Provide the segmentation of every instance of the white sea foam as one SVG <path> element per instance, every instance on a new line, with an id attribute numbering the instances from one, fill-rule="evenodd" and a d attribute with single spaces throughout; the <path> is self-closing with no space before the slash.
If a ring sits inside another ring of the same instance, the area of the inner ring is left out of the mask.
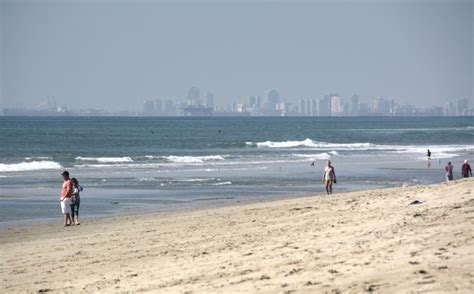
<path id="1" fill-rule="evenodd" d="M 167 156 L 161 157 L 170 162 L 177 163 L 203 163 L 209 161 L 214 161 L 225 160 L 223 156 L 217 155 L 213 155 L 209 156 Z"/>
<path id="2" fill-rule="evenodd" d="M 12 164 L 0 164 L 0 172 L 12 172 L 29 171 L 40 170 L 57 169 L 61 169 L 62 167 L 59 163 L 52 161 L 33 161 L 31 162 L 24 162 Z"/>
<path id="3" fill-rule="evenodd" d="M 326 160 L 331 159 L 331 155 L 329 153 L 323 152 L 325 153 L 313 154 L 292 154 L 292 156 L 302 158 L 306 158 L 309 160 Z"/>
<path id="4" fill-rule="evenodd" d="M 157 181 L 159 180 L 153 177 L 141 177 L 143 178 L 139 178 L 138 181 L 141 182 L 152 182 Z"/>
<path id="5" fill-rule="evenodd" d="M 133 162 L 132 158 L 128 157 L 79 157 L 81 156 L 74 158 L 79 161 L 93 161 L 101 163 L 118 163 Z"/>
<path id="6" fill-rule="evenodd" d="M 245 143 L 249 146 L 255 146 L 259 148 L 288 148 L 303 147 L 311 149 L 322 150 L 333 149 L 329 154 L 338 156 L 337 150 L 345 150 L 360 151 L 373 150 L 390 151 L 404 153 L 425 153 L 428 148 L 434 153 L 437 152 L 443 152 L 474 151 L 474 147 L 470 145 L 434 145 L 430 146 L 414 145 L 387 145 L 357 142 L 358 143 L 339 143 L 319 142 L 308 139 L 301 141 L 287 141 L 277 142 L 269 141 L 253 143 L 249 142 Z"/>
<path id="7" fill-rule="evenodd" d="M 23 159 L 28 160 L 49 160 L 53 159 L 51 157 L 39 156 L 37 157 L 26 157 Z"/>
<path id="8" fill-rule="evenodd" d="M 313 148 L 336 149 L 373 149 L 376 145 L 369 143 L 336 143 L 318 142 L 308 138 L 301 141 L 283 141 L 279 142 L 269 141 L 253 143 L 251 142 L 245 142 L 249 146 L 256 146 L 260 148 L 283 148 L 306 147 Z"/>
<path id="9" fill-rule="evenodd" d="M 214 186 L 230 185 L 232 185 L 232 182 L 231 181 L 228 181 L 224 182 L 220 182 L 212 184 Z"/>
<path id="10" fill-rule="evenodd" d="M 185 182 L 203 182 L 212 181 L 216 179 L 214 178 L 191 178 L 187 179 L 182 179 L 178 181 Z"/>
<path id="11" fill-rule="evenodd" d="M 406 146 L 397 145 L 393 146 L 387 146 L 391 148 L 393 153 L 402 153 L 425 154 L 427 151 L 427 149 L 430 149 L 433 158 L 439 157 L 444 158 L 449 157 L 456 156 L 455 152 L 474 152 L 474 146 L 468 145 L 445 145 L 423 146 L 418 146 L 410 145 Z"/>

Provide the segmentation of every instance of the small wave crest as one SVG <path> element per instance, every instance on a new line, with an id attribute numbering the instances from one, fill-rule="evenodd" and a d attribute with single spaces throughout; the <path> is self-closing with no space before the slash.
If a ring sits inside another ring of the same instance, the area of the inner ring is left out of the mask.
<path id="1" fill-rule="evenodd" d="M 76 157 L 75 160 L 80 161 L 89 161 L 103 163 L 120 163 L 133 162 L 133 161 L 131 157 L 84 157 L 78 156 L 80 157 Z"/>
<path id="2" fill-rule="evenodd" d="M 306 158 L 309 160 L 327 160 L 331 159 L 331 154 L 326 152 L 322 153 L 316 154 L 293 154 L 293 156 L 301 158 Z"/>
<path id="3" fill-rule="evenodd" d="M 0 164 L 0 172 L 13 172 L 28 171 L 41 170 L 56 169 L 60 169 L 62 168 L 61 164 L 58 163 L 53 161 L 34 161 L 30 162 L 24 162 L 12 164 Z"/>
<path id="4" fill-rule="evenodd" d="M 42 160 L 42 161 L 45 160 L 49 160 L 53 159 L 50 157 L 42 156 L 38 156 L 36 157 L 25 157 L 24 159 L 29 161 Z"/>
<path id="5" fill-rule="evenodd" d="M 209 156 L 164 156 L 163 158 L 167 161 L 175 163 L 203 163 L 209 161 L 218 161 L 225 160 L 223 156 L 217 155 L 211 155 Z"/>
<path id="6" fill-rule="evenodd" d="M 255 143 L 251 142 L 246 142 L 246 146 L 255 146 L 259 148 L 291 148 L 298 147 L 321 148 L 326 148 L 326 149 L 330 148 L 351 149 L 366 149 L 375 148 L 375 145 L 371 143 L 336 143 L 318 142 L 308 138 L 301 141 L 282 141 L 278 142 L 272 141 L 259 142 Z"/>
<path id="7" fill-rule="evenodd" d="M 210 185 L 215 186 L 230 185 L 232 185 L 232 182 L 231 181 L 227 181 L 225 182 L 220 182 L 212 184 Z"/>

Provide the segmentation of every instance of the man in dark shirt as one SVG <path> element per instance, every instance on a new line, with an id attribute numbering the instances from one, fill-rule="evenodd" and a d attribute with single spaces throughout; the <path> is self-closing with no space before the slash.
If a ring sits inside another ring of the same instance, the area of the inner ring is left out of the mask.
<path id="1" fill-rule="evenodd" d="M 462 169 L 462 175 L 465 179 L 466 178 L 470 176 L 472 177 L 472 171 L 470 166 L 467 160 L 465 160 L 463 165 L 462 166 L 461 171 Z"/>

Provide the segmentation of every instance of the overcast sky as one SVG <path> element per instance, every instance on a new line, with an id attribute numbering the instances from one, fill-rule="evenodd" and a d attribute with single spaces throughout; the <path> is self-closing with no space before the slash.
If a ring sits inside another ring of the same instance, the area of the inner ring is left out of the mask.
<path id="1" fill-rule="evenodd" d="M 75 108 L 85 107 L 139 110 L 144 99 L 167 99 L 184 100 L 191 85 L 199 87 L 202 93 L 213 91 L 217 105 L 251 95 L 263 95 L 269 88 L 276 88 L 287 99 L 318 98 L 328 93 L 339 93 L 345 98 L 357 93 L 363 98 L 382 96 L 417 105 L 443 104 L 448 99 L 467 98 L 473 100 L 473 0 L 419 1 L 386 0 L 372 1 L 229 1 L 127 1 L 91 0 L 58 1 L 46 0 L 1 0 L 1 94 L 3 106 L 35 106 L 49 97 Z"/>

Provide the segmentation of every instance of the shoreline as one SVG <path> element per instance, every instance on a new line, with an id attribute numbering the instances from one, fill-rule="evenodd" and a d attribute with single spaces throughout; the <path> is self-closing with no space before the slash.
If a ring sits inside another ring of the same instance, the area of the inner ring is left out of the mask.
<path id="1" fill-rule="evenodd" d="M 353 292 L 372 291 L 393 292 L 420 291 L 443 292 L 471 292 L 474 288 L 474 197 L 472 190 L 474 178 L 447 183 L 346 192 L 320 197 L 298 197 L 190 210 L 103 217 L 83 222 L 81 226 L 62 228 L 55 224 L 41 224 L 11 228 L 0 228 L 0 243 L 2 254 L 2 293 L 38 291 L 67 292 L 99 292 L 145 291 L 184 292 L 274 292 L 278 291 L 317 292 Z M 58 275 L 65 275 L 72 278 L 58 279 Z M 410 205 L 415 199 L 422 203 Z"/>

